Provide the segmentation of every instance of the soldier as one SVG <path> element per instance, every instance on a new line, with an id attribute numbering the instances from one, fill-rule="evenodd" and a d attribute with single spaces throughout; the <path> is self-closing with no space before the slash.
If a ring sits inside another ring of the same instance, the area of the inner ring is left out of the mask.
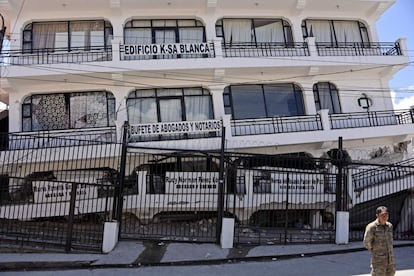
<path id="1" fill-rule="evenodd" d="M 366 226 L 363 243 L 366 248 L 371 252 L 371 276 L 395 276 L 395 262 L 393 252 L 393 226 L 388 220 L 389 217 L 388 210 L 385 206 L 381 206 L 376 209 L 376 215 L 377 219 Z"/>

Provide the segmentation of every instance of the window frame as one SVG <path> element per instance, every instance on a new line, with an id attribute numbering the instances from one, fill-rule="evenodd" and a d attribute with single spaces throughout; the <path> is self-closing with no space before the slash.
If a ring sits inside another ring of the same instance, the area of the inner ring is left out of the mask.
<path id="1" fill-rule="evenodd" d="M 181 121 L 187 121 L 187 112 L 185 102 L 185 97 L 208 97 L 210 102 L 209 108 L 211 113 L 211 120 L 214 119 L 214 108 L 212 96 L 209 90 L 201 87 L 187 87 L 183 88 L 164 88 L 142 89 L 137 89 L 129 93 L 126 101 L 127 111 L 127 118 L 130 123 L 130 113 L 128 101 L 130 100 L 145 99 L 155 99 L 156 106 L 157 112 L 157 122 L 162 122 L 161 119 L 160 100 L 166 100 L 171 99 L 175 100 L 179 99 L 181 104 Z M 177 90 L 181 90 L 181 95 L 162 95 L 162 91 L 169 90 L 167 89 Z M 153 95 L 147 96 L 142 96 L 137 94 L 143 91 L 149 91 L 151 90 L 154 92 Z M 195 94 L 193 95 L 184 93 L 187 91 L 191 91 L 193 89 L 199 89 L 201 92 L 201 94 Z M 145 121 L 141 123 L 146 123 Z"/>
<path id="2" fill-rule="evenodd" d="M 322 108 L 320 93 L 318 86 L 320 84 L 328 84 L 329 92 L 330 103 L 333 109 L 335 109 L 331 111 L 329 108 L 329 113 L 332 114 L 338 114 L 342 113 L 342 110 L 341 103 L 339 95 L 339 91 L 336 86 L 333 83 L 329 82 L 318 82 L 313 85 L 313 92 L 316 111 L 318 111 L 327 108 Z M 336 98 L 338 105 L 339 106 L 336 106 L 333 97 L 337 97 Z M 338 109 L 340 110 L 335 110 Z"/>
<path id="3" fill-rule="evenodd" d="M 354 22 L 358 23 L 359 29 L 359 34 L 363 45 L 368 44 L 370 44 L 370 39 L 368 31 L 368 29 L 364 23 L 358 20 L 335 20 L 319 19 L 314 18 L 310 19 L 305 19 L 303 20 L 301 25 L 302 29 L 303 39 L 304 41 L 307 37 L 311 37 L 311 34 L 308 33 L 308 28 L 307 26 L 309 21 L 322 21 L 329 22 L 330 27 L 333 31 L 333 35 L 334 41 L 330 41 L 333 46 L 338 47 L 339 44 L 335 28 L 335 22 Z M 324 41 L 322 42 L 324 43 L 328 43 L 329 41 Z M 364 40 L 366 39 L 367 41 Z"/>
<path id="4" fill-rule="evenodd" d="M 293 44 L 294 42 L 292 27 L 287 20 L 286 20 L 282 18 L 228 18 L 224 17 L 217 20 L 215 25 L 216 35 L 218 37 L 219 37 L 223 38 L 223 42 L 225 45 L 229 43 L 226 42 L 223 19 L 224 20 L 250 20 L 251 22 L 251 32 L 253 37 L 253 41 L 247 42 L 245 43 L 251 43 L 257 46 L 258 43 L 257 40 L 255 24 L 255 20 L 259 21 L 260 20 L 272 20 L 275 22 L 281 22 L 285 46 L 289 46 Z M 230 46 L 231 46 L 232 42 L 229 42 Z"/>
<path id="5" fill-rule="evenodd" d="M 303 91 L 300 86 L 295 83 L 275 83 L 271 84 L 253 84 L 261 87 L 261 95 L 263 99 L 265 112 L 265 118 L 270 118 L 278 116 L 283 117 L 294 116 L 298 116 L 305 115 L 305 109 L 304 102 Z M 266 87 L 278 86 L 276 85 L 291 85 L 292 87 L 291 93 L 293 93 L 293 98 L 295 99 L 296 113 L 295 115 L 269 115 L 269 104 L 266 100 Z M 223 98 L 225 114 L 230 114 L 234 120 L 256 119 L 260 118 L 236 118 L 235 115 L 233 93 L 231 90 L 232 87 L 237 86 L 243 86 L 241 85 L 228 85 L 224 90 L 223 94 Z M 298 98 L 300 94 L 300 99 Z"/>
<path id="6" fill-rule="evenodd" d="M 98 126 L 95 128 L 115 126 L 116 116 L 116 106 L 115 98 L 112 92 L 104 90 L 99 90 L 95 91 L 85 91 L 77 92 L 79 91 L 67 92 L 43 93 L 34 94 L 27 96 L 23 101 L 21 109 L 22 111 L 21 127 L 22 131 L 26 132 L 41 131 L 45 130 L 49 131 L 66 130 L 75 130 L 87 128 L 94 128 L 93 126 L 77 127 L 73 127 L 70 120 L 71 116 L 71 111 L 70 100 L 71 96 L 75 96 L 81 93 L 105 93 L 106 99 L 106 126 Z M 68 117 L 69 117 L 66 128 L 52 129 L 43 129 L 33 130 L 33 97 L 51 96 L 49 95 L 64 95 L 64 97 L 69 99 L 69 105 L 65 105 L 68 111 Z M 25 129 L 25 120 L 30 121 L 30 130 Z M 29 109 L 29 113 L 27 116 L 25 110 L 26 108 Z M 112 118 L 111 117 L 111 110 L 113 111 Z M 111 119 L 113 121 L 111 124 Z"/>
<path id="7" fill-rule="evenodd" d="M 76 20 L 54 21 L 34 21 L 30 23 L 26 24 L 22 32 L 22 48 L 24 53 L 32 53 L 35 51 L 44 50 L 44 48 L 34 48 L 34 25 L 39 24 L 48 24 L 67 23 L 67 43 L 66 50 L 69 52 L 73 50 L 72 48 L 79 51 L 90 51 L 91 46 L 78 47 L 71 47 L 71 23 L 77 23 L 96 22 L 103 23 L 103 40 L 104 44 L 102 46 L 104 51 L 110 51 L 110 38 L 113 34 L 113 28 L 111 23 L 107 20 L 103 19 L 96 20 L 90 19 L 92 20 Z M 45 49 L 48 51 L 65 50 L 63 49 L 58 49 L 55 47 L 51 48 Z"/>

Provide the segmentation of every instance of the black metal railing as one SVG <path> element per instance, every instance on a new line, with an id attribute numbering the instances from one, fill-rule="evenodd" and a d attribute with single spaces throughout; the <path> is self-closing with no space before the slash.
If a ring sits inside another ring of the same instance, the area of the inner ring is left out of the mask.
<path id="1" fill-rule="evenodd" d="M 0 235 L 3 243 L 15 247 L 29 249 L 51 249 L 68 252 L 73 250 L 90 251 L 102 251 L 104 221 L 110 221 L 114 186 L 85 183 L 71 179 L 65 180 L 48 179 L 45 173 L 42 179 L 39 174 L 37 179 L 27 177 L 23 178 L 7 177 L 2 177 L 2 184 L 0 188 Z M 85 174 L 85 170 L 79 172 Z"/>
<path id="2" fill-rule="evenodd" d="M 215 58 L 215 50 L 214 43 L 210 42 L 210 43 L 178 44 L 160 44 L 158 45 L 154 44 L 142 45 L 125 45 L 121 44 L 119 49 L 120 53 L 120 60 L 139 60 L 170 59 L 184 59 L 207 58 Z M 201 46 L 199 45 L 203 45 L 202 49 L 196 49 L 193 47 Z M 136 47 L 140 47 L 141 51 Z M 181 50 L 180 47 L 185 47 Z M 173 46 L 177 47 L 175 50 Z"/>
<path id="3" fill-rule="evenodd" d="M 398 162 L 391 165 L 385 166 L 366 167 L 357 171 L 352 174 L 352 183 L 354 191 L 362 191 L 367 188 L 370 187 L 401 178 L 412 175 L 414 174 L 414 158 Z"/>
<path id="4" fill-rule="evenodd" d="M 300 116 L 284 117 L 277 117 L 258 119 L 231 120 L 231 128 L 233 136 L 254 135 L 285 133 L 307 131 L 312 131 L 323 130 L 322 125 L 321 118 L 319 114 L 315 115 Z"/>
<path id="5" fill-rule="evenodd" d="M 389 111 L 374 111 L 362 112 L 350 113 L 330 114 L 329 116 L 331 124 L 331 128 L 333 129 L 356 128 L 367 127 L 384 126 L 393 125 L 414 124 L 414 117 L 413 110 L 391 110 Z"/>
<path id="6" fill-rule="evenodd" d="M 227 43 L 223 42 L 222 45 L 223 57 L 274 57 L 272 56 L 280 57 L 287 56 L 285 57 L 294 56 L 309 56 L 310 54 L 307 43 L 298 43 L 268 42 L 249 42 Z"/>
<path id="7" fill-rule="evenodd" d="M 90 46 L 88 47 L 75 47 L 69 48 L 65 47 L 61 48 L 48 48 L 24 50 L 15 50 L 3 51 L 0 56 L 0 59 L 4 65 L 21 65 L 44 64 L 76 63 L 89 62 L 112 61 L 112 46 Z"/>
<path id="8" fill-rule="evenodd" d="M 397 42 L 385 43 L 381 42 L 377 43 L 359 42 L 339 42 L 335 43 L 329 42 L 316 42 L 317 51 L 319 56 L 397 56 L 402 55 L 399 43 Z"/>
<path id="9" fill-rule="evenodd" d="M 0 133 L 0 150 L 38 149 L 42 148 L 65 147 L 75 146 L 92 145 L 106 143 L 116 143 L 116 131 L 115 127 L 107 127 L 105 128 L 97 128 L 81 130 L 67 130 L 45 131 L 31 132 L 9 133 Z"/>

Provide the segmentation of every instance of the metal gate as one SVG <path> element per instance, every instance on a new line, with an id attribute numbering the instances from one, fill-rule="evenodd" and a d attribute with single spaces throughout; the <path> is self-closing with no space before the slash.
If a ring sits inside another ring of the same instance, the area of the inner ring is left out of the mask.
<path id="1" fill-rule="evenodd" d="M 144 153 L 140 148 L 129 147 L 126 160 L 127 171 L 122 195 L 123 199 L 121 231 L 121 238 L 155 239 L 200 242 L 215 242 L 217 235 L 218 199 L 220 168 L 220 155 L 211 153 L 184 151 L 179 152 L 171 151 L 152 150 L 146 149 Z"/>

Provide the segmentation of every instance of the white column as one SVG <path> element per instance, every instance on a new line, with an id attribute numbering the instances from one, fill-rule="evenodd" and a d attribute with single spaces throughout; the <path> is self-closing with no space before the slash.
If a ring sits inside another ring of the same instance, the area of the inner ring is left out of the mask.
<path id="1" fill-rule="evenodd" d="M 234 229 L 235 219 L 233 218 L 223 218 L 222 225 L 221 240 L 220 238 L 222 248 L 233 248 L 234 233 Z"/>
<path id="2" fill-rule="evenodd" d="M 349 212 L 341 211 L 337 211 L 336 214 L 336 227 L 335 225 L 336 233 L 336 244 L 348 244 L 349 240 Z"/>
<path id="3" fill-rule="evenodd" d="M 103 241 L 102 250 L 103 253 L 108 253 L 112 251 L 115 247 L 118 241 L 119 225 L 120 224 L 116 221 L 112 221 L 108 222 L 105 222 L 104 225 Z"/>

